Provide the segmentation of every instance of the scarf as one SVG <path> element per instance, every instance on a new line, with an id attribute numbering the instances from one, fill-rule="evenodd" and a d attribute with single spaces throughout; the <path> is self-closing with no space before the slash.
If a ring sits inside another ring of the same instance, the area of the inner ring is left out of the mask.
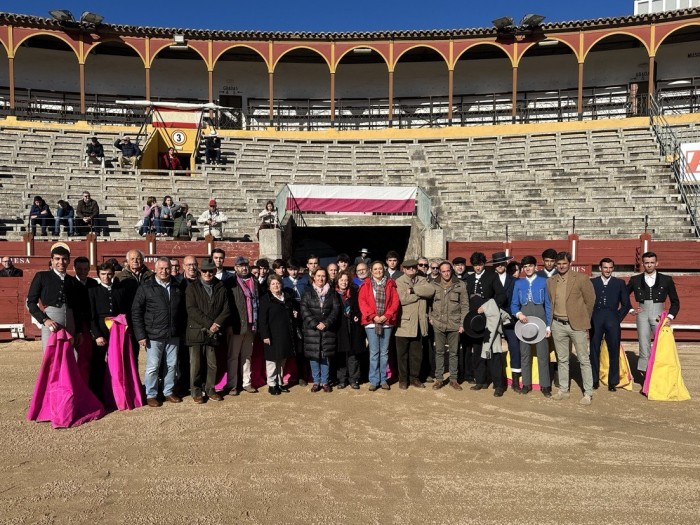
<path id="1" fill-rule="evenodd" d="M 205 282 L 200 276 L 200 281 L 205 291 L 208 295 L 211 298 L 213 294 L 213 283 L 209 283 Z"/>
<path id="2" fill-rule="evenodd" d="M 312 284 L 312 286 L 317 295 L 318 296 L 321 307 L 323 306 L 326 297 L 330 289 L 330 285 L 327 283 L 322 287 L 324 288 L 319 288 L 314 284 Z"/>
<path id="3" fill-rule="evenodd" d="M 237 275 L 237 281 L 245 296 L 246 300 L 247 321 L 252 327 L 255 332 L 257 321 L 258 305 L 256 300 L 254 286 L 255 286 L 255 282 L 250 276 L 244 279 Z"/>
<path id="4" fill-rule="evenodd" d="M 339 288 L 336 288 L 337 293 L 340 295 L 343 305 L 343 311 L 345 316 L 349 318 L 351 310 L 350 298 L 351 300 L 350 286 L 344 290 L 340 290 Z"/>
<path id="5" fill-rule="evenodd" d="M 387 279 L 385 275 L 378 283 L 374 278 L 371 278 L 371 282 L 374 294 L 376 309 L 377 316 L 381 317 L 383 314 L 385 309 L 386 295 L 386 285 Z"/>

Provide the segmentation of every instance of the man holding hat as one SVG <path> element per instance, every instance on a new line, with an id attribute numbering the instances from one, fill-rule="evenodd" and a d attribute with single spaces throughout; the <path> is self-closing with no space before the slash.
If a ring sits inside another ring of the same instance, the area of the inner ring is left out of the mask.
<path id="1" fill-rule="evenodd" d="M 216 131 L 217 130 L 212 129 L 209 134 L 206 140 L 205 147 L 206 145 L 205 156 L 206 164 L 212 164 L 212 158 L 213 160 L 213 164 L 219 164 L 221 161 L 221 140 Z"/>
<path id="2" fill-rule="evenodd" d="M 507 272 L 507 263 L 514 258 L 506 255 L 506 252 L 497 252 L 492 254 L 492 259 L 487 262 L 493 266 L 496 274 L 504 289 L 506 297 L 505 310 L 510 311 L 514 288 L 517 278 Z M 503 329 L 504 336 L 507 341 L 510 360 L 511 371 L 520 374 L 521 370 L 520 343 L 514 331 L 516 319 L 511 319 L 511 322 L 504 324 Z M 520 392 L 520 387 L 519 382 L 513 381 L 512 387 L 515 392 Z"/>
<path id="3" fill-rule="evenodd" d="M 550 298 L 547 292 L 547 279 L 536 273 L 537 261 L 534 256 L 529 255 L 522 258 L 521 265 L 525 277 L 518 279 L 514 286 L 510 307 L 510 311 L 518 321 L 515 327 L 515 332 L 520 342 L 520 363 L 522 371 L 523 386 L 520 394 L 528 394 L 532 389 L 532 372 L 531 353 L 532 345 L 536 346 L 540 390 L 545 397 L 551 397 L 551 382 L 549 368 L 549 347 L 546 339 L 550 334 L 550 329 L 547 323 L 551 317 Z M 514 387 L 519 383 L 520 375 L 511 362 L 512 379 Z"/>
<path id="4" fill-rule="evenodd" d="M 211 234 L 214 238 L 218 239 L 222 238 L 222 231 L 223 223 L 227 222 L 228 219 L 226 215 L 218 209 L 216 199 L 211 199 L 208 204 L 209 205 L 209 209 L 203 212 L 197 220 L 198 224 L 204 225 L 203 230 L 204 235 Z"/>
<path id="5" fill-rule="evenodd" d="M 186 332 L 186 343 L 189 349 L 191 394 L 195 403 L 200 404 L 204 402 L 202 387 L 210 400 L 220 401 L 224 398 L 215 391 L 216 375 L 217 370 L 216 351 L 222 332 L 222 327 L 227 323 L 229 316 L 229 304 L 224 284 L 216 276 L 217 266 L 211 258 L 203 258 L 200 264 L 200 277 L 186 287 L 186 305 L 188 320 Z M 206 361 L 206 379 L 203 373 L 202 360 L 203 356 Z"/>

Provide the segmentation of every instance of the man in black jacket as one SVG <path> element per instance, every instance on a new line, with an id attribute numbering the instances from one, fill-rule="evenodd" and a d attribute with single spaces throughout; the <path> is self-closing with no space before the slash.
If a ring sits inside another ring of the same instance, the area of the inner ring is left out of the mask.
<path id="1" fill-rule="evenodd" d="M 493 298 L 500 309 L 506 307 L 506 295 L 502 284 L 496 273 L 485 269 L 487 258 L 483 252 L 474 252 L 470 257 L 470 263 L 475 272 L 468 275 L 464 281 L 467 289 L 468 297 L 477 296 L 483 298 L 483 303 Z M 472 338 L 465 332 L 461 337 L 462 351 L 460 355 L 460 378 L 471 384 L 476 384 L 475 373 L 481 354 L 483 341 Z"/>
<path id="2" fill-rule="evenodd" d="M 644 375 L 646 374 L 651 345 L 650 341 L 654 336 L 660 316 L 664 309 L 664 303 L 668 297 L 671 305 L 665 322 L 669 324 L 679 312 L 680 302 L 672 277 L 655 271 L 658 264 L 655 252 L 645 252 L 642 256 L 642 261 L 644 268 L 644 273 L 632 276 L 627 286 L 629 294 L 634 293 L 635 299 L 638 303 L 638 309 L 630 309 L 630 313 L 637 317 L 636 321 L 639 343 L 639 356 L 637 368 Z"/>
<path id="3" fill-rule="evenodd" d="M 174 393 L 176 374 L 179 337 L 185 322 L 185 301 L 181 287 L 173 281 L 170 274 L 171 267 L 169 257 L 160 257 L 155 264 L 155 278 L 145 281 L 138 289 L 132 305 L 132 320 L 135 337 L 142 348 L 146 348 L 147 356 L 145 382 L 148 407 L 158 407 L 162 403 L 157 399 L 158 389 L 158 373 L 164 353 L 167 369 L 163 384 L 163 393 L 167 401 L 175 403 L 181 402 L 181 398 Z"/>
<path id="4" fill-rule="evenodd" d="M 202 390 L 203 383 L 206 395 L 212 400 L 220 401 L 224 398 L 215 391 L 215 385 L 217 366 L 215 353 L 222 327 L 228 321 L 229 315 L 228 297 L 224 284 L 214 276 L 217 268 L 212 258 L 207 258 L 202 261 L 200 268 L 201 276 L 188 285 L 186 291 L 187 315 L 188 319 L 186 335 L 186 342 L 189 347 L 191 392 L 194 402 L 200 404 L 204 402 Z M 206 359 L 207 371 L 205 380 L 201 363 L 203 355 Z"/>
<path id="5" fill-rule="evenodd" d="M 76 331 L 76 327 L 82 327 L 85 320 L 89 318 L 89 310 L 83 300 L 84 296 L 84 290 L 76 278 L 66 273 L 70 260 L 70 251 L 64 246 L 53 246 L 51 253 L 51 269 L 47 271 L 37 272 L 33 279 L 28 291 L 26 304 L 30 313 L 42 326 L 42 348 L 45 350 L 50 334 L 61 328 L 66 329 L 70 334 L 75 336 L 75 345 L 79 347 L 81 340 L 81 334 Z M 39 301 L 44 307 L 44 311 L 39 306 Z"/>
<path id="6" fill-rule="evenodd" d="M 88 163 L 95 164 L 100 164 L 104 169 L 105 163 L 104 154 L 104 150 L 103 146 L 99 141 L 96 136 L 92 136 L 87 146 L 86 151 L 86 161 L 87 159 L 86 168 Z"/>
<path id="7" fill-rule="evenodd" d="M 12 259 L 8 256 L 3 256 L 1 260 L 3 268 L 0 272 L 0 277 L 23 277 L 23 271 L 13 265 Z"/>

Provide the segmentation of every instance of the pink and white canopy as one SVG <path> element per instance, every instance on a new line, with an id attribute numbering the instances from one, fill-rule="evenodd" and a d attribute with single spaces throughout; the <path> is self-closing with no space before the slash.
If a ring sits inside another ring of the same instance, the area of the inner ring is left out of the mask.
<path id="1" fill-rule="evenodd" d="M 324 185 L 288 185 L 291 195 L 287 199 L 286 208 L 290 210 L 296 208 L 302 212 L 355 213 L 415 213 L 417 188 L 413 187 L 354 186 Z"/>

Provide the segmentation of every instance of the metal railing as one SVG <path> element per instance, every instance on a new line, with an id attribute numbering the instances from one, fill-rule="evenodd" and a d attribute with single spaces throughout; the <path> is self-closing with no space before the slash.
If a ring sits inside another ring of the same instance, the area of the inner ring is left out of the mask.
<path id="1" fill-rule="evenodd" d="M 669 161 L 677 183 L 678 190 L 689 214 L 696 236 L 700 237 L 700 226 L 698 222 L 698 205 L 700 201 L 699 182 L 695 177 L 681 149 L 680 142 L 672 128 L 669 124 L 657 102 L 653 97 L 649 97 L 648 101 L 650 124 L 659 144 L 663 156 Z"/>
<path id="2" fill-rule="evenodd" d="M 275 205 L 278 215 L 278 221 L 280 225 L 286 224 L 287 215 L 290 215 L 296 225 L 302 227 L 306 227 L 306 222 L 293 194 L 286 183 L 277 195 L 275 201 Z M 291 209 L 286 208 L 289 201 L 292 204 Z M 282 215 L 279 211 L 283 211 Z"/>

